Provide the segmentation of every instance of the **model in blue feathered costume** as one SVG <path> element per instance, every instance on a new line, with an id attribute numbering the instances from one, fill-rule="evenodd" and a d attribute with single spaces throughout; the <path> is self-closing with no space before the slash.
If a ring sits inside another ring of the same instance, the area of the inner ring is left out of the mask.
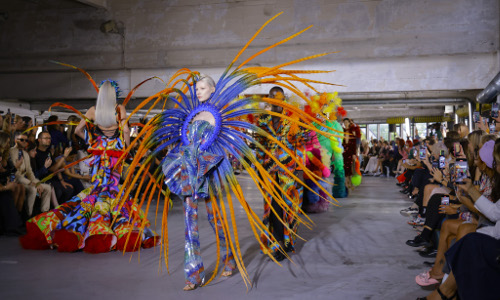
<path id="1" fill-rule="evenodd" d="M 261 165 L 246 142 L 252 143 L 263 152 L 267 151 L 247 130 L 279 144 L 304 171 L 308 172 L 299 158 L 282 143 L 254 124 L 239 120 L 244 116 L 264 113 L 282 118 L 306 128 L 329 136 L 333 134 L 323 132 L 311 124 L 321 122 L 316 118 L 308 115 L 298 108 L 279 100 L 263 97 L 236 98 L 250 87 L 261 84 L 279 85 L 296 94 L 308 102 L 307 98 L 293 84 L 299 82 L 313 88 L 309 83 L 330 84 L 297 76 L 308 73 L 328 73 L 328 71 L 286 70 L 281 68 L 301 61 L 323 56 L 328 54 L 319 54 L 273 67 L 242 67 L 255 57 L 280 44 L 302 33 L 304 30 L 253 55 L 230 72 L 235 62 L 262 29 L 261 28 L 238 54 L 216 83 L 208 77 L 183 69 L 176 73 L 164 90 L 146 99 L 137 107 L 136 111 L 154 100 L 153 106 L 161 102 L 172 101 L 177 107 L 166 110 L 152 118 L 144 127 L 139 137 L 143 138 L 130 169 L 140 166 L 138 171 L 126 177 L 122 189 L 123 197 L 127 197 L 136 183 L 142 187 L 146 174 L 155 158 L 161 158 L 160 165 L 151 176 L 160 184 L 165 182 L 167 186 L 166 200 L 171 192 L 181 197 L 184 206 L 186 230 L 185 259 L 186 291 L 203 284 L 207 284 L 216 276 L 219 266 L 221 249 L 228 252 L 223 258 L 224 270 L 222 275 L 230 275 L 234 269 L 238 268 L 247 286 L 250 282 L 241 254 L 232 198 L 234 194 L 246 213 L 256 239 L 264 250 L 268 247 L 258 238 L 262 233 L 274 238 L 246 201 L 228 158 L 228 153 L 239 161 L 257 185 L 266 202 L 270 203 L 271 197 L 288 213 L 296 218 L 297 222 L 310 228 L 311 220 L 298 208 L 290 208 L 282 196 L 286 194 L 276 181 Z M 217 234 L 217 264 L 211 278 L 205 282 L 197 229 L 197 201 L 206 200 L 209 220 Z M 169 205 L 165 205 L 162 221 L 162 256 L 168 257 L 167 217 Z M 139 204 L 147 204 L 146 213 L 158 184 L 149 182 Z M 285 110 L 282 114 L 257 108 L 259 102 L 282 106 Z M 279 166 L 300 184 L 304 184 L 277 159 L 273 158 Z M 141 139 L 137 138 L 129 148 L 133 147 Z M 167 269 L 169 260 L 165 259 Z M 279 250 L 286 256 L 285 250 Z M 314 175 L 310 174 L 315 183 Z"/>

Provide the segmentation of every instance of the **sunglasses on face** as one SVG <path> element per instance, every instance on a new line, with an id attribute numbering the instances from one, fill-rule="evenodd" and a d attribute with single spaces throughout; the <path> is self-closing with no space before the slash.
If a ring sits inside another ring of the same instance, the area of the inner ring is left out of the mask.
<path id="1" fill-rule="evenodd" d="M 20 138 L 19 140 L 18 138 L 18 141 L 25 142 L 29 141 L 27 140 L 29 139 L 24 139 Z"/>

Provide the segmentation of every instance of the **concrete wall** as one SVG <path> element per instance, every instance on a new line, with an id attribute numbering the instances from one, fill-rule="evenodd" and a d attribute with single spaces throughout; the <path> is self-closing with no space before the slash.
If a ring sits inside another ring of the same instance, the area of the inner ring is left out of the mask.
<path id="1" fill-rule="evenodd" d="M 295 39 L 266 53 L 251 63 L 269 66 L 321 52 L 341 51 L 318 60 L 300 64 L 298 68 L 335 69 L 336 73 L 316 78 L 344 85 L 334 89 L 346 94 L 357 92 L 468 90 L 482 89 L 498 71 L 499 25 L 500 0 L 445 0 L 425 1 L 403 0 L 362 1 L 322 0 L 182 0 L 164 1 L 142 0 L 106 0 L 106 8 L 97 8 L 74 1 L 38 0 L 1 4 L 0 11 L 9 12 L 5 20 L 0 20 L 0 97 L 30 100 L 77 99 L 95 98 L 95 94 L 82 75 L 48 62 L 58 60 L 84 68 L 98 81 L 108 78 L 118 79 L 124 91 L 149 76 L 156 75 L 166 79 L 179 67 L 188 67 L 217 77 L 246 42 L 265 21 L 280 11 L 285 12 L 266 28 L 247 51 L 247 56 L 310 25 L 314 27 Z M 161 82 L 151 82 L 137 92 L 137 97 L 145 97 L 162 88 Z M 109 20 L 116 20 L 119 33 L 104 33 L 100 31 L 101 24 Z M 266 92 L 269 87 L 258 87 L 253 92 Z M 333 90 L 321 86 L 320 90 Z"/>

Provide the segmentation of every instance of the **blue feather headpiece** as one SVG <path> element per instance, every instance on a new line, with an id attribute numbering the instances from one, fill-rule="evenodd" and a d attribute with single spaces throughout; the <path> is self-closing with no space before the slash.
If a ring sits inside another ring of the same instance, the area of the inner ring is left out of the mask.
<path id="1" fill-rule="evenodd" d="M 115 90 L 117 100 L 121 95 L 122 91 L 121 91 L 117 82 L 113 80 L 107 79 L 102 81 L 101 81 L 99 85 L 99 89 L 107 80 L 113 86 Z"/>

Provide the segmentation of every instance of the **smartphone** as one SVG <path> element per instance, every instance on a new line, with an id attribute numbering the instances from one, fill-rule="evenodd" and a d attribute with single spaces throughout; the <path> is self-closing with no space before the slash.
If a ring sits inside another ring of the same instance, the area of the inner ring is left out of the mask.
<path id="1" fill-rule="evenodd" d="M 405 158 L 404 160 L 403 158 L 402 163 L 405 164 L 406 162 Z"/>
<path id="2" fill-rule="evenodd" d="M 426 150 L 425 148 L 421 148 L 419 151 L 419 158 L 422 160 L 426 158 Z"/>
<path id="3" fill-rule="evenodd" d="M 438 161 L 432 161 L 431 163 L 432 167 L 438 169 L 439 168 L 439 164 Z"/>
<path id="4" fill-rule="evenodd" d="M 444 152 L 445 151 L 441 150 L 439 158 L 439 166 L 438 164 L 439 169 L 444 169 L 445 167 L 445 159 Z"/>
<path id="5" fill-rule="evenodd" d="M 467 178 L 468 169 L 468 165 L 467 160 L 463 159 L 460 159 L 456 161 L 455 166 L 455 183 L 458 184 L 464 184 L 463 180 L 466 178 Z"/>
<path id="6" fill-rule="evenodd" d="M 449 205 L 450 200 L 449 195 L 443 195 L 441 198 L 441 205 Z"/>
<path id="7" fill-rule="evenodd" d="M 414 148 L 413 153 L 414 158 L 416 158 L 418 154 L 417 152 L 418 152 L 416 148 L 415 150 Z"/>
<path id="8" fill-rule="evenodd" d="M 72 147 L 72 141 L 69 141 L 68 143 L 69 147 Z"/>
<path id="9" fill-rule="evenodd" d="M 23 153 L 22 150 L 19 150 L 18 155 L 18 160 L 19 160 L 23 157 Z"/>
<path id="10" fill-rule="evenodd" d="M 11 116 L 11 125 L 14 125 L 15 119 L 16 118 L 16 114 L 12 113 Z"/>
<path id="11" fill-rule="evenodd" d="M 491 134 L 495 133 L 496 129 L 496 125 L 495 121 L 493 121 L 489 124 L 489 128 L 490 134 Z"/>
<path id="12" fill-rule="evenodd" d="M 16 177 L 15 173 L 11 173 L 10 176 L 10 182 L 14 182 L 16 178 Z"/>
<path id="13" fill-rule="evenodd" d="M 499 104 L 497 103 L 493 103 L 492 105 L 491 112 L 490 114 L 491 118 L 498 118 L 499 114 Z"/>
<path id="14" fill-rule="evenodd" d="M 476 111 L 473 114 L 473 122 L 476 123 L 480 122 L 480 112 Z"/>
<path id="15" fill-rule="evenodd" d="M 456 178 L 455 165 L 455 163 L 450 163 L 449 166 L 449 172 L 451 180 L 451 182 L 455 182 Z"/>
<path id="16" fill-rule="evenodd" d="M 462 155 L 461 150 L 460 143 L 456 142 L 453 145 L 453 156 L 455 157 L 460 156 Z"/>

